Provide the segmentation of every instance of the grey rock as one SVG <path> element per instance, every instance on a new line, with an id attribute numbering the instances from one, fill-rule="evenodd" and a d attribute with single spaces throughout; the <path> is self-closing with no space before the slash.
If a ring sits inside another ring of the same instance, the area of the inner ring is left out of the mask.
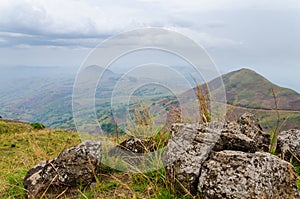
<path id="1" fill-rule="evenodd" d="M 66 150 L 59 154 L 59 156 L 51 161 L 39 163 L 31 169 L 28 172 L 24 180 L 24 186 L 27 191 L 27 198 L 40 198 L 42 195 L 47 197 L 50 193 L 55 195 L 67 190 L 70 192 L 74 191 L 74 190 L 79 184 L 83 186 L 87 185 L 93 182 L 95 177 L 99 171 L 99 165 L 102 157 L 101 150 L 101 146 L 100 142 L 88 140 L 76 146 Z"/>
<path id="2" fill-rule="evenodd" d="M 298 161 L 299 164 L 300 162 L 300 130 L 298 130 L 292 129 L 292 130 L 281 132 L 278 137 L 278 146 L 280 153 L 281 151 L 282 156 L 285 160 L 290 161 L 292 157 L 293 159 L 293 161 Z"/>
<path id="3" fill-rule="evenodd" d="M 151 152 L 155 150 L 153 141 L 152 141 L 148 139 L 131 138 L 122 142 L 110 150 L 108 153 L 109 156 L 118 155 L 132 155 L 136 154 L 143 153 Z"/>
<path id="4" fill-rule="evenodd" d="M 265 152 L 247 153 L 239 151 L 219 151 L 211 154 L 210 159 L 203 164 L 201 170 L 201 174 L 199 179 L 198 190 L 201 194 L 203 198 L 212 198 L 219 199 L 230 198 L 249 199 L 264 198 L 268 199 L 279 198 L 300 198 L 296 185 L 297 176 L 292 165 L 285 161 L 280 159 L 277 157 Z"/>
<path id="5" fill-rule="evenodd" d="M 166 176 L 167 180 L 173 188 L 182 191 L 187 190 L 191 192 L 196 192 L 197 180 L 198 176 L 199 176 L 202 163 L 208 158 L 214 146 L 219 139 L 221 130 L 218 127 L 218 125 L 210 124 L 176 124 L 172 126 L 172 136 L 168 143 L 165 155 L 166 167 Z"/>
<path id="6" fill-rule="evenodd" d="M 253 153 L 259 150 L 259 148 L 256 142 L 245 135 L 243 134 L 226 133 L 222 132 L 219 139 L 213 149 L 213 151 L 232 150 L 247 152 L 251 152 Z"/>
<path id="7" fill-rule="evenodd" d="M 258 118 L 253 114 L 251 113 L 245 112 L 247 113 L 242 114 L 238 120 L 236 121 L 241 125 L 243 125 L 253 127 L 255 126 L 256 127 L 260 130 L 262 130 L 262 127 L 260 126 Z"/>
<path id="8" fill-rule="evenodd" d="M 172 188 L 184 192 L 188 191 L 193 194 L 197 194 L 197 186 L 201 168 L 203 163 L 207 160 L 212 152 L 218 152 L 226 150 L 230 150 L 250 153 L 254 153 L 259 151 L 263 151 L 267 152 L 269 149 L 270 137 L 268 133 L 263 132 L 255 115 L 249 113 L 245 113 L 239 118 L 238 122 L 220 123 L 198 124 L 183 124 L 177 123 L 172 126 L 172 134 L 167 146 L 165 155 L 166 173 L 166 177 Z M 290 142 L 289 143 L 294 151 L 298 150 L 296 141 L 292 146 Z"/>
<path id="9" fill-rule="evenodd" d="M 243 113 L 245 114 L 241 115 L 237 122 L 233 122 L 225 124 L 224 127 L 223 132 L 228 132 L 238 134 L 242 133 L 243 134 L 255 141 L 258 148 L 262 151 L 268 152 L 269 150 L 270 141 L 270 137 L 269 133 L 264 132 L 262 128 L 259 123 L 259 121 L 254 114 L 250 113 Z"/>
<path id="10" fill-rule="evenodd" d="M 154 143 L 152 140 L 148 139 L 141 139 L 133 137 L 122 142 L 108 151 L 108 156 L 111 157 L 115 158 L 115 161 L 119 161 L 123 163 L 119 165 L 120 167 L 117 166 L 116 169 L 121 170 L 123 170 L 122 165 L 124 165 L 129 168 L 141 168 L 141 166 L 145 166 L 145 165 L 149 164 L 149 160 L 143 156 L 149 153 L 155 151 Z"/>

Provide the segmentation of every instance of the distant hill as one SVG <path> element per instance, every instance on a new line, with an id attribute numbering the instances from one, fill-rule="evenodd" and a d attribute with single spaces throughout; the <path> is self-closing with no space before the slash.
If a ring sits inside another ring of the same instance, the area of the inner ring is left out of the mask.
<path id="1" fill-rule="evenodd" d="M 247 69 L 242 69 L 237 71 L 231 72 L 222 76 L 223 81 L 226 89 L 226 94 L 227 100 L 229 104 L 236 104 L 234 105 L 250 108 L 269 109 L 273 109 L 275 108 L 273 95 L 271 89 L 275 90 L 278 100 L 278 108 L 282 110 L 300 110 L 300 94 L 290 89 L 286 88 L 280 87 L 272 83 L 265 78 L 254 71 Z"/>
<path id="2" fill-rule="evenodd" d="M 275 102 L 272 93 L 272 88 L 277 96 L 278 106 L 278 110 L 280 114 L 280 120 L 279 127 L 281 131 L 291 129 L 300 128 L 300 94 L 290 89 L 281 87 L 274 84 L 261 75 L 250 69 L 240 69 L 240 70 L 231 72 L 222 76 L 222 77 L 226 91 L 226 96 L 228 105 L 227 108 L 227 118 L 230 120 L 234 119 L 244 112 L 252 112 L 258 116 L 261 124 L 266 131 L 273 129 L 276 125 L 277 118 L 275 110 Z M 209 83 L 214 84 L 215 80 Z"/>
<path id="3" fill-rule="evenodd" d="M 272 88 L 277 96 L 278 106 L 278 110 L 280 113 L 280 130 L 286 130 L 294 128 L 300 128 L 300 94 L 290 89 L 281 87 L 274 84 L 261 75 L 250 69 L 241 69 L 223 75 L 221 76 L 225 87 L 227 104 L 227 112 L 226 116 L 228 120 L 236 120 L 238 116 L 245 112 L 251 112 L 255 114 L 259 117 L 261 124 L 265 130 L 269 130 L 275 127 L 277 119 L 275 111 L 275 102 L 272 93 Z M 220 88 L 220 78 L 216 78 L 208 83 L 213 92 L 218 93 Z M 191 99 L 195 92 L 194 88 L 183 93 L 182 95 Z M 188 101 L 181 106 L 188 108 L 190 102 Z"/>

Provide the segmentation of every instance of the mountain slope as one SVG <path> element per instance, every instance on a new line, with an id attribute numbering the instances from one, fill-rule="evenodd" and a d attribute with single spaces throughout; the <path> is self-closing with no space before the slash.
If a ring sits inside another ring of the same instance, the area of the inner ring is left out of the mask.
<path id="1" fill-rule="evenodd" d="M 270 109 L 274 109 L 275 107 L 271 89 L 275 90 L 278 100 L 278 108 L 282 110 L 300 110 L 300 94 L 290 89 L 280 87 L 272 83 L 262 76 L 255 72 L 246 68 L 223 75 L 222 77 L 226 90 L 226 94 L 227 100 L 229 104 L 234 104 L 240 106 L 249 108 Z"/>

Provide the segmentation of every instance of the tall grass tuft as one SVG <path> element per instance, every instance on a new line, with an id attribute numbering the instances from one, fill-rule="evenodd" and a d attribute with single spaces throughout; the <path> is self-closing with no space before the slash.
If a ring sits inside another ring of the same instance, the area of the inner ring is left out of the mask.
<path id="1" fill-rule="evenodd" d="M 211 122 L 211 112 L 210 99 L 210 95 L 209 88 L 207 83 L 202 84 L 204 85 L 199 84 L 195 78 L 193 78 L 193 80 L 196 86 L 195 89 L 195 91 L 197 98 L 199 106 L 199 112 L 201 120 L 201 122 L 203 122 L 207 123 Z"/>

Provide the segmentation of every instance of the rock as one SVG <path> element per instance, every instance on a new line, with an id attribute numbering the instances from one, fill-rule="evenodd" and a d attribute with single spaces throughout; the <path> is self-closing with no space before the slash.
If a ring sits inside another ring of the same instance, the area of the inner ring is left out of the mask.
<path id="1" fill-rule="evenodd" d="M 292 157 L 294 161 L 298 161 L 299 164 L 300 162 L 300 130 L 298 130 L 292 129 L 292 130 L 281 132 L 278 137 L 278 147 L 279 153 L 280 151 L 284 160 L 290 161 Z"/>
<path id="2" fill-rule="evenodd" d="M 268 152 L 269 150 L 270 141 L 270 137 L 269 133 L 264 132 L 261 127 L 258 120 L 254 114 L 249 113 L 245 113 L 238 119 L 237 123 L 234 122 L 228 123 L 224 125 L 224 130 L 221 132 L 228 132 L 236 134 L 240 134 L 241 133 L 245 135 L 255 141 L 258 148 L 262 151 Z"/>
<path id="3" fill-rule="evenodd" d="M 96 174 L 99 172 L 99 166 L 101 159 L 101 146 L 100 142 L 92 141 L 88 140 L 76 146 L 66 150 L 59 154 L 59 156 L 51 161 L 39 163 L 31 169 L 28 172 L 24 180 L 24 187 L 27 191 L 27 198 L 39 198 L 42 196 L 47 196 L 47 194 L 55 194 L 57 195 L 67 190 L 67 191 L 72 192 L 79 184 L 83 186 L 87 185 L 93 182 Z"/>
<path id="4" fill-rule="evenodd" d="M 200 178 L 199 179 L 198 190 L 201 194 L 203 198 L 213 198 L 217 199 L 232 198 L 250 199 L 263 198 L 269 199 L 278 198 L 300 198 L 296 185 L 296 174 L 292 165 L 285 161 L 280 159 L 277 157 L 265 152 L 247 153 L 236 151 L 226 151 L 228 150 L 212 153 L 209 159 L 202 165 Z"/>
<path id="5" fill-rule="evenodd" d="M 167 181 L 170 183 L 171 187 L 182 192 L 190 192 L 193 194 L 197 194 L 197 185 L 202 164 L 209 159 L 209 157 L 212 152 L 220 152 L 226 150 L 230 150 L 239 152 L 254 153 L 260 151 L 268 152 L 269 149 L 270 137 L 268 133 L 263 132 L 256 118 L 253 114 L 246 113 L 239 118 L 238 122 L 222 123 L 196 124 L 174 124 L 171 131 L 172 135 L 170 140 L 169 140 L 165 154 L 166 174 Z M 297 149 L 294 145 L 293 149 Z"/>
<path id="6" fill-rule="evenodd" d="M 123 167 L 130 168 L 132 172 L 135 169 L 137 169 L 147 165 L 149 160 L 143 156 L 149 153 L 155 151 L 154 143 L 152 140 L 148 139 L 131 138 L 124 141 L 118 145 L 109 150 L 108 155 L 110 157 L 115 158 L 111 161 L 115 161 L 120 162 L 118 166 L 116 166 L 117 171 L 118 170 L 122 170 L 125 168 Z"/>
<path id="7" fill-rule="evenodd" d="M 210 124 L 177 124 L 172 126 L 172 136 L 168 143 L 165 155 L 166 165 L 166 176 L 167 180 L 174 189 L 182 191 L 187 190 L 191 192 L 196 192 L 197 180 L 198 176 L 199 176 L 202 163 L 208 158 L 215 144 L 219 139 L 221 130 L 216 125 Z"/>
<path id="8" fill-rule="evenodd" d="M 237 120 L 238 124 L 243 125 L 245 125 L 247 127 L 256 127 L 261 131 L 262 131 L 262 127 L 260 126 L 259 121 L 255 115 L 251 113 L 243 113 L 245 114 L 241 115 L 239 119 Z"/>
<path id="9" fill-rule="evenodd" d="M 245 135 L 244 134 L 240 134 L 226 133 L 222 132 L 219 139 L 213 149 L 213 151 L 232 150 L 247 152 L 251 152 L 253 153 L 257 151 L 258 151 L 258 146 L 256 142 Z"/>
<path id="10" fill-rule="evenodd" d="M 108 154 L 110 155 L 108 156 L 119 155 L 131 155 L 133 152 L 133 154 L 144 153 L 150 152 L 155 150 L 153 141 L 149 140 L 144 140 L 137 138 L 131 138 L 124 141 L 115 147 L 110 150 Z"/>

